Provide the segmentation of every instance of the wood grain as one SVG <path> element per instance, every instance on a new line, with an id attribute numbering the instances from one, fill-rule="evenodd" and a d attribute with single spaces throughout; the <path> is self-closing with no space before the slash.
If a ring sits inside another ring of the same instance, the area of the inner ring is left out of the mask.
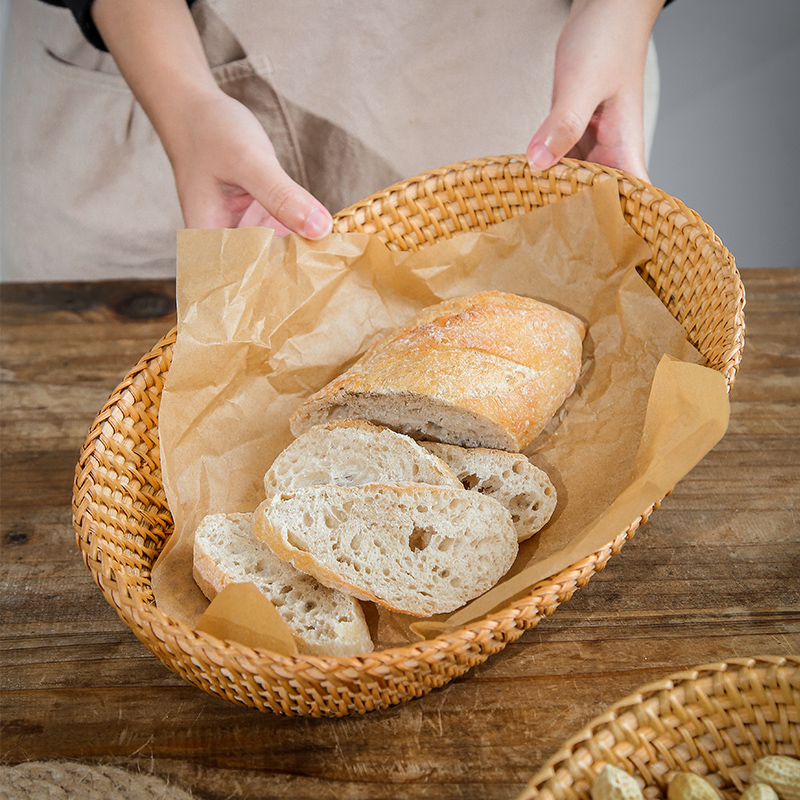
<path id="1" fill-rule="evenodd" d="M 165 669 L 137 640 L 102 597 L 78 555 L 70 514 L 73 469 L 88 426 L 120 378 L 174 323 L 174 286 L 168 282 L 113 282 L 104 284 L 4 285 L 2 293 L 2 597 L 1 602 L 2 690 L 0 758 L 7 763 L 52 758 L 109 763 L 166 776 L 200 798 L 462 798 L 511 799 L 568 736 L 638 686 L 689 666 L 745 655 L 800 653 L 800 290 L 800 270 L 745 270 L 747 337 L 742 367 L 732 393 L 732 416 L 727 436 L 676 488 L 631 543 L 554 615 L 464 677 L 420 699 L 383 711 L 335 720 L 286 719 L 241 708 L 202 693 Z"/>

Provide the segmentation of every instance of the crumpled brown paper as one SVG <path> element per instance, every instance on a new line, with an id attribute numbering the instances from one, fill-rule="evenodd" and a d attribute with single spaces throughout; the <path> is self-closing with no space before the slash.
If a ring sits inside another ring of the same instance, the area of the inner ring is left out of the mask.
<path id="1" fill-rule="evenodd" d="M 298 653 L 297 645 L 288 627 L 271 601 L 251 582 L 229 584 L 216 596 L 195 624 L 195 630 L 205 632 L 220 639 L 228 639 L 253 648 L 266 649 L 286 655 L 294 655 Z"/>
<path id="2" fill-rule="evenodd" d="M 333 234 L 318 243 L 292 236 L 273 239 L 268 229 L 182 231 L 178 243 L 178 336 L 161 403 L 159 422 L 163 483 L 176 528 L 152 573 L 157 606 L 168 614 L 194 625 L 209 605 L 190 576 L 193 529 L 206 513 L 253 510 L 263 498 L 262 478 L 274 457 L 291 441 L 288 416 L 304 398 L 339 374 L 378 336 L 391 332 L 419 309 L 444 299 L 490 288 L 527 295 L 570 311 L 587 322 L 583 371 L 575 392 L 528 451 L 534 463 L 547 471 L 558 490 L 558 506 L 550 523 L 534 538 L 522 544 L 515 566 L 496 587 L 450 616 L 422 622 L 380 610 L 373 632 L 378 647 L 399 644 L 461 625 L 502 607 L 536 582 L 585 557 L 612 540 L 682 478 L 724 434 L 729 413 L 725 381 L 719 373 L 705 367 L 680 326 L 634 269 L 653 254 L 622 217 L 616 181 L 611 179 L 478 233 L 462 233 L 415 252 L 391 252 L 376 237 L 365 234 Z"/>

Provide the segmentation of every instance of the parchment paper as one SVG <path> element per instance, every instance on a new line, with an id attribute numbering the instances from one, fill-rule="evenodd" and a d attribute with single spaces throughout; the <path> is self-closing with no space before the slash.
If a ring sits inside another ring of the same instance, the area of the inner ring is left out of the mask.
<path id="1" fill-rule="evenodd" d="M 152 574 L 158 608 L 193 625 L 209 605 L 191 578 L 191 549 L 194 528 L 206 513 L 253 510 L 263 498 L 262 478 L 274 457 L 291 441 L 288 416 L 304 398 L 339 374 L 378 336 L 389 333 L 421 308 L 444 299 L 490 288 L 530 296 L 570 311 L 588 323 L 582 375 L 575 392 L 528 451 L 533 462 L 548 472 L 558 491 L 558 507 L 548 526 L 521 547 L 515 566 L 495 588 L 450 616 L 424 621 L 370 609 L 377 647 L 407 642 L 464 624 L 504 606 L 536 582 L 603 547 L 671 489 L 724 434 L 729 414 L 723 375 L 702 366 L 702 356 L 686 341 L 685 332 L 635 270 L 652 256 L 650 248 L 624 221 L 615 180 L 611 179 L 478 233 L 462 233 L 415 252 L 395 253 L 370 234 L 333 234 L 316 244 L 292 235 L 275 239 L 267 229 L 181 231 L 178 243 L 178 335 L 161 403 L 159 422 L 163 483 L 176 528 Z"/>

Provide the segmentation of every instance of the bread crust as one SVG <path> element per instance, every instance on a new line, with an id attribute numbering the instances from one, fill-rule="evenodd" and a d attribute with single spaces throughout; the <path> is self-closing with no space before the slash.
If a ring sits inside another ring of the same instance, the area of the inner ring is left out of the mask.
<path id="1" fill-rule="evenodd" d="M 573 315 L 533 299 L 501 292 L 482 292 L 425 309 L 394 334 L 374 343 L 352 367 L 307 399 L 293 414 L 289 423 L 295 435 L 332 418 L 361 417 L 414 436 L 465 446 L 521 451 L 530 444 L 573 390 L 580 374 L 585 325 Z M 422 430 L 426 416 L 436 425 Z"/>

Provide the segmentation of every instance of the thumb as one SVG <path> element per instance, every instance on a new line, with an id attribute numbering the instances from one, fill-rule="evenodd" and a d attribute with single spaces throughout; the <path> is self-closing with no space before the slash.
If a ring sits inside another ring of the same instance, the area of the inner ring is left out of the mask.
<path id="1" fill-rule="evenodd" d="M 279 223 L 288 229 L 310 239 L 318 239 L 329 233 L 332 226 L 332 217 L 323 204 L 286 174 L 274 156 L 270 155 L 254 165 L 247 186 L 244 186 L 261 206 Z"/>
<path id="2" fill-rule="evenodd" d="M 570 152 L 583 136 L 591 120 L 598 103 L 587 97 L 578 95 L 563 99 L 557 99 L 551 111 L 534 135 L 526 150 L 527 161 L 536 169 L 543 170 L 549 168 Z"/>

